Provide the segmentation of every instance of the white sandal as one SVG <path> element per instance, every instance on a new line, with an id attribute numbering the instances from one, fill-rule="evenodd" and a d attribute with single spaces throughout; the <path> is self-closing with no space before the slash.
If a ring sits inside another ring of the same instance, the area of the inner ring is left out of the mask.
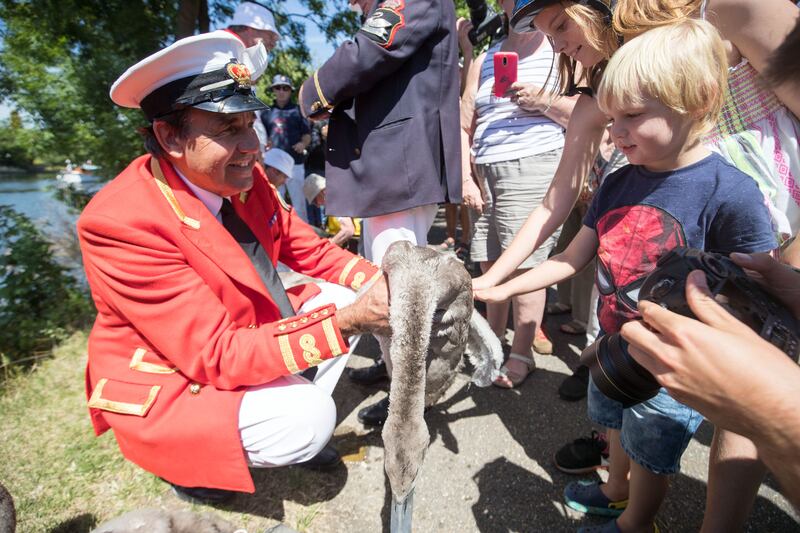
<path id="1" fill-rule="evenodd" d="M 498 378 L 492 383 L 497 387 L 509 389 L 517 387 L 522 384 L 525 380 L 536 368 L 534 358 L 514 353 L 510 353 L 509 358 L 525 363 L 527 371 L 523 373 L 509 369 L 505 364 L 500 369 Z M 504 377 L 512 384 L 509 387 L 504 380 L 501 379 Z"/>

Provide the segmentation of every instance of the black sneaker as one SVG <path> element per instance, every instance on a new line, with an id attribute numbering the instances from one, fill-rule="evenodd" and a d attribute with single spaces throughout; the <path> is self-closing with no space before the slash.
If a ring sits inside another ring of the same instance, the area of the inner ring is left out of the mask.
<path id="1" fill-rule="evenodd" d="M 583 365 L 577 367 L 572 375 L 564 379 L 559 387 L 558 392 L 559 397 L 566 401 L 578 401 L 586 397 L 589 379 L 589 368 Z"/>
<path id="2" fill-rule="evenodd" d="M 577 439 L 557 451 L 554 457 L 555 466 L 563 472 L 570 474 L 586 474 L 607 466 L 608 452 L 608 445 L 605 434 L 593 430 L 590 436 Z"/>
<path id="3" fill-rule="evenodd" d="M 383 359 L 379 359 L 371 366 L 364 368 L 357 368 L 359 369 L 350 368 L 347 370 L 349 378 L 356 383 L 363 385 L 371 385 L 388 378 L 388 374 L 386 364 Z"/>
<path id="4" fill-rule="evenodd" d="M 385 398 L 371 405 L 361 409 L 357 414 L 358 420 L 367 427 L 382 426 L 388 417 L 389 405 L 389 398 L 387 395 Z"/>
<path id="5" fill-rule="evenodd" d="M 298 463 L 295 465 L 308 469 L 322 471 L 332 469 L 341 463 L 341 457 L 337 450 L 330 445 L 326 445 L 319 453 L 312 458 L 304 462 Z"/>

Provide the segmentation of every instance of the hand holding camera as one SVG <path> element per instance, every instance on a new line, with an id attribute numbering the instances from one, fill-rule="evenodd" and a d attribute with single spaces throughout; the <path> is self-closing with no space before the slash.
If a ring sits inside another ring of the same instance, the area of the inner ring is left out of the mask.
<path id="1" fill-rule="evenodd" d="M 620 334 L 603 336 L 585 350 L 581 357 L 583 363 L 590 367 L 594 382 L 604 394 L 628 407 L 653 397 L 660 387 L 657 379 L 628 352 L 628 340 L 632 343 L 632 354 L 645 356 L 646 366 L 662 378 L 666 356 L 677 349 L 685 359 L 701 359 L 708 356 L 703 352 L 710 349 L 715 357 L 730 358 L 733 354 L 721 352 L 726 348 L 705 345 L 707 339 L 713 337 L 708 330 L 720 329 L 739 338 L 741 343 L 754 343 L 762 347 L 760 351 L 781 351 L 796 362 L 800 348 L 800 330 L 794 311 L 766 292 L 733 261 L 724 256 L 685 248 L 677 248 L 660 259 L 655 270 L 645 279 L 639 291 L 639 307 L 644 322 L 627 323 Z M 723 375 L 730 369 L 728 364 L 715 365 L 715 371 Z M 690 319 L 696 317 L 708 325 Z M 757 366 L 757 357 L 749 365 Z M 676 398 L 681 399 L 681 391 L 677 391 Z M 800 273 L 795 281 L 800 284 Z"/>

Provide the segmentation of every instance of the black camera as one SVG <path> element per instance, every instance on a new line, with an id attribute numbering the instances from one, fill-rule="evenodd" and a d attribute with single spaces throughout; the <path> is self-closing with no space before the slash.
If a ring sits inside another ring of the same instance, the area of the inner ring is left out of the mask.
<path id="1" fill-rule="evenodd" d="M 638 301 L 646 300 L 654 302 L 678 314 L 694 318 L 685 297 L 686 277 L 694 270 L 701 270 L 705 273 L 709 288 L 716 301 L 766 340 L 797 361 L 800 350 L 800 326 L 791 311 L 765 291 L 738 266 L 726 256 L 678 246 L 659 259 L 655 269 L 645 278 L 638 295 Z M 655 397 L 660 387 L 655 378 L 629 355 L 627 342 L 618 333 L 602 336 L 581 353 L 581 363 L 589 367 L 594 383 L 604 395 L 628 407 Z"/>
<path id="2" fill-rule="evenodd" d="M 473 27 L 469 32 L 468 36 L 473 45 L 477 45 L 486 38 L 490 38 L 494 41 L 500 39 L 505 35 L 506 31 L 503 21 L 502 15 L 495 12 L 489 9 L 485 0 L 466 0 L 470 11 L 470 17 Z"/>

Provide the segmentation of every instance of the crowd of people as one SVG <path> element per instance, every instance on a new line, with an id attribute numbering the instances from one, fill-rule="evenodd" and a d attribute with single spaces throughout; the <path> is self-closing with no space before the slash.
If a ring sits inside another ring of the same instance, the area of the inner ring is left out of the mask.
<path id="1" fill-rule="evenodd" d="M 388 331 L 388 291 L 379 267 L 389 245 L 402 239 L 424 247 L 440 205 L 446 210 L 447 238 L 433 247 L 479 265 L 472 289 L 508 356 L 494 385 L 509 389 L 520 387 L 535 367 L 534 354 L 553 353 L 542 325 L 545 313 L 572 313 L 560 330 L 592 342 L 605 335 L 622 334 L 631 355 L 663 385 L 654 397 L 629 407 L 603 395 L 586 367 L 578 367 L 559 388 L 561 399 L 587 402 L 587 416 L 599 429 L 554 451 L 558 469 L 577 474 L 608 468 L 606 483 L 578 481 L 565 486 L 564 500 L 574 510 L 611 517 L 609 523 L 579 529 L 584 532 L 656 532 L 655 519 L 690 440 L 704 417 L 715 423 L 703 531 L 742 531 L 767 467 L 777 475 L 790 502 L 800 507 L 800 421 L 793 404 L 800 392 L 800 367 L 721 306 L 697 271 L 687 279 L 686 298 L 696 320 L 634 296 L 661 256 L 679 246 L 727 254 L 800 319 L 800 145 L 800 11 L 791 0 L 500 0 L 507 35 L 476 54 L 469 20 L 457 19 L 451 0 L 349 0 L 361 17 L 361 29 L 297 88 L 290 73 L 277 73 L 269 83 L 274 102 L 269 108 L 252 93 L 266 55 L 281 38 L 271 13 L 260 4 L 241 3 L 228 29 L 183 39 L 130 67 L 110 89 L 114 103 L 143 110 L 146 155 L 137 159 L 90 203 L 78 222 L 85 267 L 99 315 L 88 344 L 87 395 L 96 432 L 113 429 L 124 456 L 171 483 L 179 496 L 212 503 L 255 488 L 247 468 L 295 464 L 324 469 L 338 462 L 338 453 L 327 445 L 336 421 L 331 395 L 359 334 Z M 505 94 L 495 94 L 496 58 L 518 57 L 517 78 Z M 387 397 L 357 413 L 364 425 L 382 425 L 392 407 Z M 389 378 L 384 360 L 347 374 L 363 384 Z M 322 281 L 283 289 L 277 264 Z M 546 289 L 556 284 L 558 299 L 547 303 Z"/>

